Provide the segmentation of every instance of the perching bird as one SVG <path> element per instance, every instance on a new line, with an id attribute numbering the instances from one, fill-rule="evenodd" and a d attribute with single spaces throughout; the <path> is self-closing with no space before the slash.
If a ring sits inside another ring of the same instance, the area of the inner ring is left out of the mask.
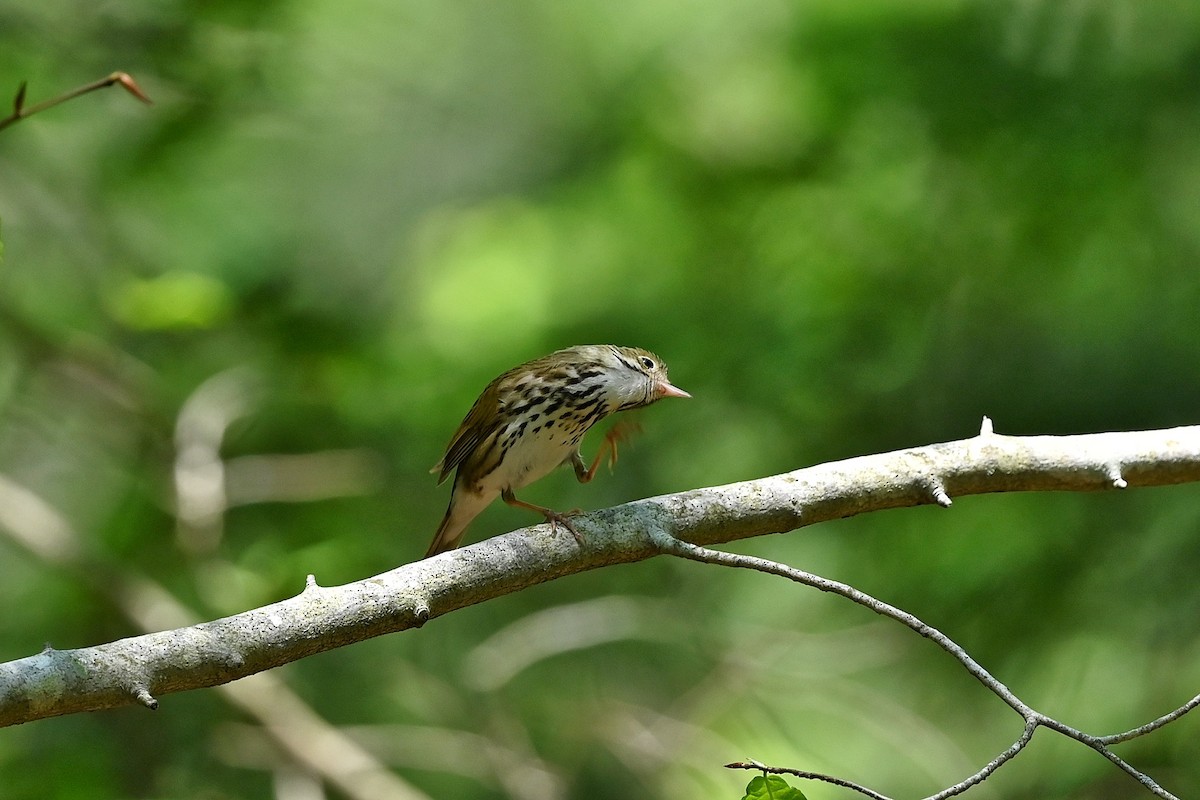
<path id="1" fill-rule="evenodd" d="M 432 469 L 441 483 L 457 468 L 449 506 L 425 557 L 457 548 L 469 523 L 499 495 L 507 504 L 539 512 L 553 525 L 562 524 L 576 534 L 566 515 L 516 499 L 514 491 L 538 480 L 562 464 L 570 461 L 580 482 L 590 482 L 607 449 L 615 462 L 617 443 L 623 434 L 620 424 L 610 431 L 590 467 L 586 466 L 579 449 L 580 440 L 593 425 L 617 411 L 649 405 L 664 397 L 691 397 L 668 381 L 666 366 L 657 356 L 643 349 L 608 345 L 583 345 L 560 350 L 511 369 L 493 380 L 482 392 L 452 438 L 442 459 Z"/>

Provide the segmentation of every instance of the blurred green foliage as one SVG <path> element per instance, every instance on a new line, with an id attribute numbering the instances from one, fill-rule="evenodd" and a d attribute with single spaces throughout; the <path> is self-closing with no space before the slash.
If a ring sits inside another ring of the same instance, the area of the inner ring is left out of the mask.
<path id="1" fill-rule="evenodd" d="M 530 489 L 527 500 L 590 509 L 655 494 L 761 476 L 830 459 L 970 436 L 986 412 L 1003 433 L 1064 433 L 1197 423 L 1200 285 L 1200 5 L 1176 2 L 748 2 L 331 3 L 324 0 L 102 5 L 53 0 L 0 8 L 0 85 L 29 80 L 31 103 L 121 68 L 157 101 L 147 108 L 118 90 L 95 93 L 20 123 L 0 135 L 0 478 L 35 493 L 86 543 L 87 571 L 0 536 L 0 660 L 139 634 L 118 605 L 123 581 L 148 576 L 207 619 L 295 594 L 309 572 L 328 585 L 369 576 L 423 553 L 448 496 L 426 473 L 479 389 L 500 370 L 563 345 L 612 341 L 655 349 L 695 400 L 654 407 L 616 472 L 582 488 L 565 472 Z M 720 765 L 741 757 L 843 776 L 901 797 L 929 793 L 974 771 L 1018 735 L 1021 722 L 932 646 L 845 603 L 769 579 L 659 560 L 568 578 L 448 616 L 423 629 L 331 652 L 277 671 L 312 707 L 433 798 L 736 798 L 743 778 Z M 1200 487 L 1186 486 L 1092 495 L 996 495 L 855 519 L 738 546 L 855 584 L 940 626 L 1031 704 L 1098 734 L 1134 727 L 1184 702 L 1200 685 Z M 310 797 L 314 786 L 216 691 L 165 696 L 159 713 L 132 709 L 46 720 L 0 732 L 0 795 L 7 799 Z M 1092 752 L 1044 733 L 972 797 L 1137 797 L 1132 781 Z M 1196 721 L 1188 718 L 1120 751 L 1178 793 L 1200 784 Z M 534 521 L 499 503 L 472 525 L 471 541 Z M 846 796 L 832 787 L 804 786 L 813 800 Z"/>

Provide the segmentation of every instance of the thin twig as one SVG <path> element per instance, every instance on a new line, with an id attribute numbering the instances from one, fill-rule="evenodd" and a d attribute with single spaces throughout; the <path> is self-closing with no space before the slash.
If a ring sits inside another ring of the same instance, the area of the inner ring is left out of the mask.
<path id="1" fill-rule="evenodd" d="M 1033 709 L 979 664 L 960 646 L 943 633 L 915 616 L 848 585 L 762 558 L 713 550 L 676 539 L 660 528 L 651 531 L 652 540 L 664 552 L 704 563 L 749 569 L 780 576 L 804 585 L 841 596 L 902 624 L 935 643 L 962 664 L 972 676 L 1023 717 L 1025 726 L 1021 736 L 1003 752 L 971 776 L 931 796 L 925 800 L 941 800 L 961 794 L 984 780 L 1019 753 L 1028 743 L 1039 726 L 1054 730 L 1095 750 L 1154 794 L 1166 800 L 1179 800 L 1176 796 L 1164 789 L 1148 775 L 1135 768 L 1108 748 L 1107 743 L 1125 740 L 1151 731 L 1181 716 L 1200 702 L 1196 697 L 1187 704 L 1145 726 L 1113 737 L 1097 737 L 1084 733 Z M 785 772 L 809 779 L 837 782 L 842 780 L 819 774 L 760 765 L 756 767 L 771 772 Z M 839 784 L 876 798 L 885 797 L 850 782 Z"/>
<path id="2" fill-rule="evenodd" d="M 1031 740 L 1038 726 L 1037 722 L 1027 720 L 1022 735 L 1003 751 L 974 774 L 954 785 L 926 798 L 926 800 L 943 800 L 964 793 L 967 789 L 984 781 L 1000 767 L 1009 761 L 1022 751 Z"/>
<path id="3" fill-rule="evenodd" d="M 1135 768 L 1107 747 L 1101 738 L 1085 733 L 1065 724 L 1058 720 L 1039 714 L 1039 723 L 1044 726 L 1082 743 L 1099 753 L 1115 765 L 1140 782 L 1149 790 L 1161 797 L 1174 797 L 1170 793 L 1158 785 L 1152 778 Z M 1173 712 L 1176 718 L 1181 715 L 1180 711 L 1187 708 L 1186 704 Z"/>
<path id="4" fill-rule="evenodd" d="M 850 789 L 874 800 L 891 800 L 893 799 L 869 788 L 845 779 L 820 773 L 798 770 L 790 768 L 768 766 L 752 759 L 747 762 L 735 762 L 723 765 L 729 769 L 741 769 L 761 771 L 765 774 L 788 774 L 802 779 L 820 781 Z"/>
<path id="5" fill-rule="evenodd" d="M 1144 735 L 1176 720 L 1200 705 L 1200 694 L 1184 705 L 1164 715 L 1153 721 L 1127 731 L 1095 738 L 1098 742 L 1108 745 L 1119 743 Z"/>
<path id="6" fill-rule="evenodd" d="M 12 113 L 0 120 L 0 131 L 21 120 L 65 102 L 96 90 L 118 84 L 144 103 L 151 104 L 151 100 L 140 88 L 129 74 L 124 72 L 114 72 L 108 76 L 76 88 L 58 96 L 30 106 L 25 105 L 27 83 L 22 81 L 14 98 Z"/>

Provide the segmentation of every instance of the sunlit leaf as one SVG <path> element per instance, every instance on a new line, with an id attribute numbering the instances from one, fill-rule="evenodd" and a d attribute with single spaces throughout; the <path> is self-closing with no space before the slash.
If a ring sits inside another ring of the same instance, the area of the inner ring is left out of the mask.
<path id="1" fill-rule="evenodd" d="M 761 775 L 753 778 L 747 786 L 745 795 L 741 800 L 806 800 L 805 795 L 798 789 L 789 785 L 785 779 L 778 775 Z"/>

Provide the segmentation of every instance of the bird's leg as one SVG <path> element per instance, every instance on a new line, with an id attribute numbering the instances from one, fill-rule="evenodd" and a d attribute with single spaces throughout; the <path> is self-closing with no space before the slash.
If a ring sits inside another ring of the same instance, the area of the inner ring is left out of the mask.
<path id="1" fill-rule="evenodd" d="M 556 531 L 559 524 L 566 528 L 573 536 L 578 544 L 582 545 L 584 540 L 569 520 L 570 517 L 581 513 L 580 509 L 575 509 L 564 514 L 545 507 L 540 506 L 520 500 L 515 495 L 511 489 L 506 489 L 501 492 L 501 499 L 510 506 L 522 508 L 541 514 L 552 527 L 552 531 Z"/>
<path id="2" fill-rule="evenodd" d="M 616 464 L 618 456 L 618 444 L 641 430 L 636 422 L 620 421 L 607 432 L 598 452 L 590 466 L 586 465 L 579 450 L 572 455 L 571 462 L 578 480 L 582 483 L 587 483 L 592 480 L 599 466 L 607 454 L 610 468 Z M 582 513 L 578 508 L 568 512 L 562 513 L 518 499 L 510 488 L 501 492 L 501 499 L 510 506 L 522 508 L 541 514 L 555 531 L 560 524 L 570 532 L 579 544 L 583 545 L 583 539 L 568 518 Z"/>
<path id="3" fill-rule="evenodd" d="M 572 463 L 578 480 L 582 483 L 587 483 L 591 481 L 607 452 L 610 470 L 614 467 L 618 459 L 618 443 L 627 440 L 634 434 L 640 432 L 641 427 L 638 423 L 622 420 L 607 431 L 598 451 L 590 466 L 586 466 L 580 452 L 576 451 L 572 458 Z"/>

